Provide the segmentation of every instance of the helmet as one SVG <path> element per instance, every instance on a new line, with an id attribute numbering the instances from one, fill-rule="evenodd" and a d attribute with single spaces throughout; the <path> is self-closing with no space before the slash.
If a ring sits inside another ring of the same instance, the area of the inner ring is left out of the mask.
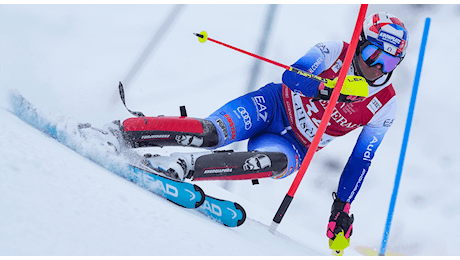
<path id="1" fill-rule="evenodd" d="M 386 76 L 381 79 L 377 79 L 373 81 L 366 79 L 369 85 L 377 87 L 385 84 L 391 77 L 392 73 L 395 68 L 403 59 L 406 53 L 408 42 L 408 32 L 403 23 L 398 18 L 391 14 L 384 12 L 378 12 L 367 17 L 364 22 L 362 32 L 359 38 L 359 41 L 353 61 L 354 66 L 356 70 L 357 75 L 363 75 L 361 69 L 357 64 L 357 57 L 360 53 L 361 55 L 369 66 L 378 63 L 382 63 L 383 67 L 383 71 Z"/>
<path id="2" fill-rule="evenodd" d="M 408 43 L 408 33 L 403 23 L 394 15 L 384 12 L 380 12 L 369 16 L 364 20 L 362 33 L 360 39 L 361 42 L 368 41 L 370 42 L 384 51 L 394 56 L 402 58 L 405 56 Z"/>

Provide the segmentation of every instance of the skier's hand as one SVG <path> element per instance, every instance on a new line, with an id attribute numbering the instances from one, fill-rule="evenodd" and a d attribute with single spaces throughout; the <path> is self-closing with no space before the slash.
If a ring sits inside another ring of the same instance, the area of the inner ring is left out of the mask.
<path id="1" fill-rule="evenodd" d="M 354 220 L 354 215 L 349 216 L 350 204 L 342 201 L 336 197 L 336 193 L 332 193 L 335 197 L 334 203 L 333 203 L 327 229 L 327 236 L 329 239 L 329 246 L 333 251 L 333 255 L 342 255 L 345 248 L 349 247 L 350 237 L 352 234 L 352 224 Z"/>
<path id="2" fill-rule="evenodd" d="M 365 99 L 368 95 L 368 85 L 365 79 L 361 77 L 357 76 L 348 75 L 345 79 L 339 97 L 338 102 L 350 103 L 355 102 L 359 102 Z M 333 80 L 329 80 L 325 83 L 322 83 L 319 85 L 317 99 L 325 100 L 329 100 L 332 94 L 333 89 L 337 82 L 337 77 Z"/>
<path id="3" fill-rule="evenodd" d="M 348 239 L 352 234 L 352 224 L 354 220 L 354 215 L 349 216 L 350 205 L 349 203 L 343 202 L 338 198 L 336 197 L 332 206 L 331 213 L 327 230 L 327 234 L 328 238 L 334 240 L 338 234 L 342 231 L 344 231 L 345 238 Z"/>

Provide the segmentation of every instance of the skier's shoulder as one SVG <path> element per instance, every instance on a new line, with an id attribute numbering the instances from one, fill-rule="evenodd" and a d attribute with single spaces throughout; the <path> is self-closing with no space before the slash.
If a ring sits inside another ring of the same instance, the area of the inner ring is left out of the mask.
<path id="1" fill-rule="evenodd" d="M 323 41 L 325 42 L 320 42 L 315 45 L 314 48 L 316 48 L 321 52 L 326 69 L 327 68 L 331 67 L 340 57 L 345 55 L 348 44 L 342 41 Z"/>

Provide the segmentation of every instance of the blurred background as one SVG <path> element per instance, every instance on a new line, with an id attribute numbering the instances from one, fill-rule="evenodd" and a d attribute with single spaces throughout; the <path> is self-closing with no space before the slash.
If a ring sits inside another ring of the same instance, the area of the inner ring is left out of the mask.
<path id="1" fill-rule="evenodd" d="M 0 106 L 6 109 L 6 92 L 11 89 L 16 89 L 38 107 L 97 125 L 102 125 L 115 119 L 122 120 L 131 116 L 124 107 L 118 96 L 118 81 L 125 85 L 126 103 L 129 108 L 149 116 L 166 115 L 179 115 L 179 106 L 186 105 L 189 116 L 203 118 L 232 99 L 272 82 L 280 82 L 283 69 L 211 42 L 200 43 L 193 34 L 206 31 L 209 37 L 287 65 L 292 64 L 318 42 L 332 40 L 350 41 L 360 5 L 260 5 L 202 5 L 11 5 L 1 4 L 0 12 Z M 458 102 L 449 98 L 460 94 L 455 78 L 460 50 L 456 40 L 460 38 L 460 5 L 374 5 L 370 4 L 366 15 L 385 10 L 403 20 L 409 32 L 409 45 L 406 57 L 393 75 L 393 84 L 398 96 L 398 117 L 376 154 L 369 172 L 351 210 L 355 217 L 353 243 L 379 248 L 382 237 L 395 176 L 420 47 L 425 17 L 432 19 L 413 122 L 400 189 L 387 249 L 409 255 L 458 255 L 455 227 L 460 219 L 460 151 Z M 332 202 L 331 193 L 336 190 L 341 172 L 353 148 L 360 129 L 333 142 L 315 156 L 283 221 L 297 223 L 312 232 L 324 236 L 326 226 L 315 223 L 327 223 Z M 294 177 L 281 180 L 263 179 L 256 187 L 247 181 L 197 183 L 203 187 L 217 184 L 275 214 Z M 310 241 L 302 233 L 286 230 L 280 225 L 279 230 L 304 243 Z M 224 149 L 246 150 L 245 141 Z M 171 153 L 174 148 L 165 148 L 162 153 Z"/>

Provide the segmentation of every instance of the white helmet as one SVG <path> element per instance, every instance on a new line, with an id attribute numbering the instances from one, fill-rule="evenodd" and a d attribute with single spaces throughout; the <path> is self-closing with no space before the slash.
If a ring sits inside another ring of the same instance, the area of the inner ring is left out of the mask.
<path id="1" fill-rule="evenodd" d="M 370 41 L 370 42 L 384 51 L 394 56 L 402 58 L 405 56 L 408 43 L 408 32 L 403 23 L 394 15 L 384 12 L 378 12 L 366 18 L 363 24 L 363 28 L 360 40 L 362 41 Z"/>
<path id="2" fill-rule="evenodd" d="M 364 22 L 362 32 L 359 38 L 359 42 L 353 60 L 354 67 L 358 76 L 363 76 L 362 70 L 358 64 L 357 59 L 358 55 L 362 55 L 361 56 L 368 66 L 372 66 L 376 64 L 383 64 L 382 70 L 386 76 L 381 79 L 380 78 L 373 81 L 366 79 L 369 85 L 376 87 L 384 85 L 390 78 L 394 69 L 398 66 L 405 56 L 408 44 L 408 32 L 403 23 L 398 18 L 391 14 L 384 12 L 378 12 L 367 17 Z"/>

